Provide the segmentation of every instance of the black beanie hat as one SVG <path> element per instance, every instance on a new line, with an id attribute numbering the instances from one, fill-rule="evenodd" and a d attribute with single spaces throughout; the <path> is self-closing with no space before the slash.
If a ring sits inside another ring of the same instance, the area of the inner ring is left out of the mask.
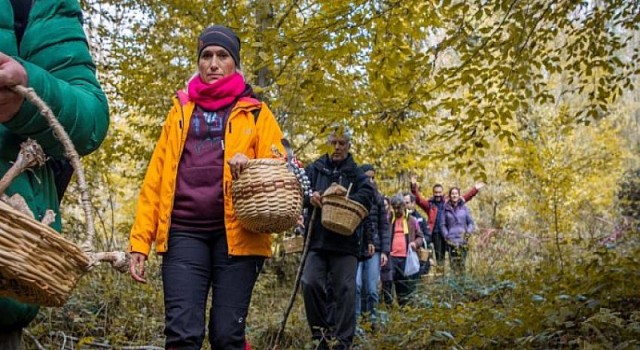
<path id="1" fill-rule="evenodd" d="M 360 167 L 361 170 L 366 173 L 368 171 L 375 171 L 374 167 L 370 164 L 362 164 Z"/>
<path id="2" fill-rule="evenodd" d="M 215 25 L 207 28 L 201 33 L 198 39 L 198 57 L 200 57 L 202 50 L 208 46 L 215 45 L 225 48 L 231 55 L 237 67 L 240 65 L 240 41 L 238 36 L 233 31 L 226 27 L 219 25 Z"/>

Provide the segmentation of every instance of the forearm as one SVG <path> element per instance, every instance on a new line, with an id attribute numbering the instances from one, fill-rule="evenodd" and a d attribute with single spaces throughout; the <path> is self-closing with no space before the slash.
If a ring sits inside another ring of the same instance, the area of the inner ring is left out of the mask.
<path id="1" fill-rule="evenodd" d="M 467 202 L 469 201 L 476 196 L 479 191 L 478 190 L 475 186 L 468 191 L 462 195 L 462 197 L 466 203 Z"/>
<path id="2" fill-rule="evenodd" d="M 429 212 L 429 204 L 428 200 L 427 200 L 421 196 L 417 184 L 411 184 L 411 192 L 416 198 L 416 204 L 421 208 L 427 213 Z"/>

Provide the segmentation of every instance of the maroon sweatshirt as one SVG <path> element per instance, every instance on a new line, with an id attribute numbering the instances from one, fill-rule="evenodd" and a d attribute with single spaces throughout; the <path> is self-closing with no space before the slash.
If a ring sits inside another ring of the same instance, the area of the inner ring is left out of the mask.
<path id="1" fill-rule="evenodd" d="M 206 111 L 197 105 L 192 114 L 185 145 L 179 164 L 171 223 L 171 229 L 189 232 L 210 232 L 224 229 L 223 177 L 224 161 L 224 137 L 225 125 L 232 106 L 218 111 Z"/>

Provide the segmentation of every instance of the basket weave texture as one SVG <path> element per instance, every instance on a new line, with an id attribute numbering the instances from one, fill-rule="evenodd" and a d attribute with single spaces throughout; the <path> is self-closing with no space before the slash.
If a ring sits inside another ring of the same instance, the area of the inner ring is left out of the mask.
<path id="1" fill-rule="evenodd" d="M 0 222 L 0 296 L 11 297 L 19 301 L 47 306 L 62 306 L 81 277 L 99 261 L 109 261 L 120 273 L 128 270 L 128 256 L 122 251 L 94 253 L 93 245 L 95 230 L 89 195 L 83 166 L 70 138 L 65 130 L 46 103 L 32 89 L 19 85 L 9 88 L 35 105 L 51 127 L 54 134 L 64 147 L 66 157 L 74 168 L 86 221 L 86 240 L 79 246 L 65 239 L 45 223 L 35 221 L 32 215 L 27 215 L 13 208 L 21 208 L 28 212 L 28 208 L 24 208 L 14 200 L 21 199 L 26 207 L 24 199 L 18 194 L 5 198 L 3 194 L 16 176 L 30 167 L 43 165 L 45 155 L 36 141 L 28 139 L 22 143 L 15 162 L 0 179 Z M 44 221 L 49 222 L 50 217 L 45 215 Z M 1 202 L 8 199 L 8 203 Z"/>
<path id="2" fill-rule="evenodd" d="M 344 196 L 338 195 L 329 195 L 322 198 L 322 211 L 321 224 L 326 228 L 337 233 L 347 236 L 352 235 L 357 227 L 368 213 L 367 209 L 358 202 L 351 200 Z"/>
<path id="3" fill-rule="evenodd" d="M 429 259 L 430 255 L 430 251 L 427 249 L 423 247 L 419 247 L 417 250 L 417 252 L 419 257 L 419 261 L 423 262 L 427 262 Z"/>
<path id="4" fill-rule="evenodd" d="M 304 248 L 304 237 L 300 236 L 297 236 L 293 237 L 287 238 L 283 240 L 283 244 L 285 251 L 286 254 L 302 252 Z"/>
<path id="5" fill-rule="evenodd" d="M 53 229 L 30 218 L 14 209 L 0 200 L 0 296 L 14 298 L 23 302 L 38 304 L 44 306 L 62 306 L 79 280 L 88 270 L 89 260 L 85 253 L 74 244 L 64 238 Z"/>
<path id="6" fill-rule="evenodd" d="M 244 228 L 255 233 L 277 233 L 291 229 L 296 223 L 301 213 L 303 199 L 301 186 L 295 175 L 290 171 L 284 161 L 277 159 L 254 159 L 248 161 L 239 178 L 232 183 L 232 198 L 236 217 Z"/>

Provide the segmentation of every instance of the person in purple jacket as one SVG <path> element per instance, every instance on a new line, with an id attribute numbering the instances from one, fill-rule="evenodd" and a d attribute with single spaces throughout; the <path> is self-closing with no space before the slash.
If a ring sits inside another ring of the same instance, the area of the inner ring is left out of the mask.
<path id="1" fill-rule="evenodd" d="M 465 269 L 465 261 L 467 253 L 467 236 L 472 233 L 474 229 L 474 222 L 469 208 L 465 205 L 465 201 L 460 197 L 460 188 L 454 187 L 449 190 L 449 196 L 450 200 L 444 205 L 443 219 L 440 224 L 442 233 L 448 245 L 449 253 L 451 260 L 451 267 L 455 275 L 460 275 L 464 273 Z"/>

